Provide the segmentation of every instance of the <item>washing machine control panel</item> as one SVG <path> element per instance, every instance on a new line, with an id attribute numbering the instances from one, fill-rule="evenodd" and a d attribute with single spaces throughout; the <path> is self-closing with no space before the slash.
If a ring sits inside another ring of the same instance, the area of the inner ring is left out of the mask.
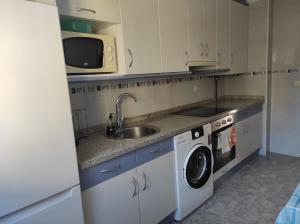
<path id="1" fill-rule="evenodd" d="M 203 136 L 204 136 L 204 131 L 203 127 L 199 127 L 191 130 L 192 134 L 192 140 L 199 138 Z"/>

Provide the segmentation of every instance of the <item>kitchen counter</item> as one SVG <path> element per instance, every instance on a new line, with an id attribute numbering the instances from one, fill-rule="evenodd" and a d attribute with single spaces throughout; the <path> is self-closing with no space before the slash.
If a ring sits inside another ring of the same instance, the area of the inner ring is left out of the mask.
<path id="1" fill-rule="evenodd" d="M 218 107 L 231 108 L 231 110 L 209 117 L 195 117 L 167 114 L 158 118 L 144 121 L 143 124 L 154 126 L 160 128 L 160 132 L 147 137 L 130 140 L 123 140 L 109 139 L 105 137 L 105 131 L 95 132 L 88 137 L 80 140 L 77 150 L 78 158 L 80 169 L 86 169 L 100 163 L 117 157 L 127 153 L 171 137 L 207 123 L 209 123 L 225 116 L 255 106 L 264 104 L 264 100 L 260 99 L 228 99 L 226 100 L 222 100 L 218 103 Z M 199 103 L 199 106 L 215 107 L 215 103 Z"/>

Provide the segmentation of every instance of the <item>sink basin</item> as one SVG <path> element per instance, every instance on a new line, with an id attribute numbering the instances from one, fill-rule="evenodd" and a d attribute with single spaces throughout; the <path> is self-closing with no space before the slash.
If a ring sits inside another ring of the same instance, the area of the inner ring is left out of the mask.
<path id="1" fill-rule="evenodd" d="M 133 139 L 145 137 L 158 133 L 160 130 L 159 128 L 151 126 L 145 125 L 140 126 L 128 127 L 127 127 L 117 131 L 111 136 L 107 136 L 108 138 L 115 139 Z"/>

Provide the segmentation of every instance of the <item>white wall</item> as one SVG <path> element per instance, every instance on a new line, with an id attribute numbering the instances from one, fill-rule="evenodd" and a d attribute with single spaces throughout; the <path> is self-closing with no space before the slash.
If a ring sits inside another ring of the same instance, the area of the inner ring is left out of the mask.
<path id="1" fill-rule="evenodd" d="M 79 109 L 86 108 L 88 115 L 88 120 L 89 126 L 96 126 L 100 124 L 104 124 L 107 120 L 109 112 L 115 112 L 115 102 L 117 97 L 124 92 L 129 92 L 133 94 L 137 97 L 138 101 L 137 103 L 130 99 L 125 100 L 123 104 L 123 113 L 125 117 L 133 117 L 159 111 L 200 101 L 210 99 L 214 97 L 214 78 L 204 78 L 200 80 L 199 77 L 194 80 L 188 80 L 180 82 L 175 79 L 171 79 L 176 83 L 167 83 L 162 80 L 161 84 L 141 86 L 130 87 L 130 85 L 136 84 L 135 81 L 128 81 L 129 83 L 129 88 L 119 89 L 117 85 L 120 82 L 93 83 L 82 83 L 70 84 L 70 93 L 72 109 Z M 81 87 L 85 87 L 86 91 L 85 93 L 81 92 L 81 93 L 72 94 L 71 88 L 80 89 Z M 108 86 L 108 89 L 97 91 L 97 85 Z M 122 83 L 127 83 L 123 81 L 119 81 Z M 153 80 L 147 80 L 151 82 Z M 113 88 L 111 90 L 111 84 Z"/>
<path id="2" fill-rule="evenodd" d="M 248 55 L 248 71 L 251 72 L 255 71 L 262 72 L 267 71 L 268 40 L 268 14 L 269 0 L 262 0 L 250 4 L 249 9 L 249 32 Z M 267 101 L 267 74 L 260 74 L 258 75 L 248 75 L 225 77 L 225 95 L 250 95 L 257 96 L 255 95 L 265 96 Z M 260 154 L 266 154 L 266 140 L 267 136 L 266 129 L 266 108 L 264 108 L 263 131 L 263 147 Z"/>
<path id="3" fill-rule="evenodd" d="M 286 74 L 288 73 L 282 73 L 278 74 L 274 74 L 272 81 L 272 105 L 271 128 L 271 151 L 300 157 L 300 100 L 300 86 L 297 84 L 300 80 L 300 73 Z M 299 11 L 300 7 L 300 0 L 275 0 L 274 5 L 274 30 L 273 34 L 274 38 L 273 45 L 273 69 L 286 69 L 300 66 L 300 15 Z"/>

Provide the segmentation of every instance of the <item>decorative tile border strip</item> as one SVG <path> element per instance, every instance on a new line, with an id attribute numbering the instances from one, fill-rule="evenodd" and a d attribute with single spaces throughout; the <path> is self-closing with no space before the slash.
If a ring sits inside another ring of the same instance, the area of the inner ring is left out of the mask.
<path id="1" fill-rule="evenodd" d="M 109 81 L 86 83 L 82 83 L 70 84 L 70 92 L 72 95 L 77 94 L 81 94 L 99 92 L 107 91 L 112 90 L 122 89 L 139 88 L 144 87 L 157 86 L 173 84 L 178 83 L 189 82 L 197 80 L 208 79 L 212 79 L 216 78 L 214 76 L 200 75 L 190 75 L 192 76 L 172 77 L 164 78 L 158 77 L 160 78 L 130 80 Z"/>
<path id="2" fill-rule="evenodd" d="M 255 71 L 242 73 L 230 74 L 225 75 L 228 76 L 241 76 L 246 75 L 250 76 L 263 75 L 268 75 L 285 74 L 293 74 L 298 73 L 300 72 L 300 68 L 296 67 L 293 68 L 279 69 L 270 70 L 266 71 Z"/>
<path id="3" fill-rule="evenodd" d="M 102 81 L 87 83 L 82 83 L 70 84 L 70 92 L 72 95 L 77 94 L 81 94 L 99 92 L 121 89 L 140 88 L 145 87 L 165 85 L 178 83 L 189 82 L 205 79 L 214 79 L 216 76 L 220 78 L 225 77 L 250 76 L 269 75 L 286 74 L 290 75 L 295 74 L 300 72 L 300 68 L 294 67 L 295 68 L 277 69 L 266 71 L 255 71 L 243 73 L 231 74 L 221 75 L 217 73 L 196 74 L 190 75 L 186 75 L 174 77 L 169 77 L 163 78 L 163 77 L 139 79 L 133 80 L 122 80 Z"/>

